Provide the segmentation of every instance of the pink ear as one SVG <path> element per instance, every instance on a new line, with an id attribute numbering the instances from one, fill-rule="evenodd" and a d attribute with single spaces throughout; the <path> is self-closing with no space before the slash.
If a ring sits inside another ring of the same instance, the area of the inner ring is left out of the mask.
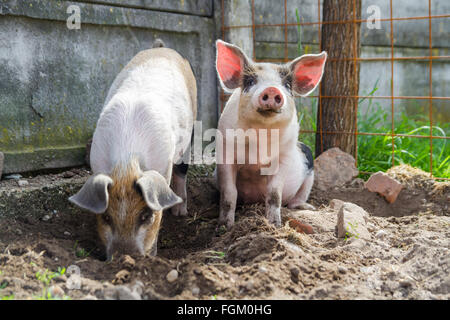
<path id="1" fill-rule="evenodd" d="M 216 64 L 218 73 L 220 78 L 227 89 L 234 89 L 239 86 L 240 80 L 241 75 L 243 70 L 244 58 L 242 54 L 239 49 L 228 45 L 221 41 L 217 41 L 217 60 Z"/>
<path id="2" fill-rule="evenodd" d="M 321 54 L 315 55 L 306 55 L 299 58 L 293 61 L 293 73 L 294 77 L 293 82 L 293 88 L 296 93 L 302 95 L 306 95 L 312 92 L 316 87 L 320 81 L 322 77 L 327 56 L 326 52 L 322 52 Z"/>

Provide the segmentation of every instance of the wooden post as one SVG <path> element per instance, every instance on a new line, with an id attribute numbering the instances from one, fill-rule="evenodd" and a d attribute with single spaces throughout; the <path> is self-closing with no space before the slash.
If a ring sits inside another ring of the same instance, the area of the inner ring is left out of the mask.
<path id="1" fill-rule="evenodd" d="M 359 85 L 359 63 L 356 59 L 360 52 L 360 23 L 349 22 L 345 23 L 327 23 L 325 22 L 352 21 L 361 18 L 361 0 L 351 0 L 347 1 L 335 0 L 323 0 L 323 21 L 321 39 L 322 50 L 328 51 L 328 59 L 322 81 L 321 96 L 345 96 L 349 98 L 321 98 L 318 112 L 316 142 L 316 157 L 329 148 L 338 147 L 342 150 L 355 156 L 356 150 L 356 134 L 328 134 L 324 132 L 337 132 L 354 133 L 356 129 L 356 119 L 358 99 L 352 97 L 358 95 Z M 332 61 L 336 58 L 345 60 Z"/>

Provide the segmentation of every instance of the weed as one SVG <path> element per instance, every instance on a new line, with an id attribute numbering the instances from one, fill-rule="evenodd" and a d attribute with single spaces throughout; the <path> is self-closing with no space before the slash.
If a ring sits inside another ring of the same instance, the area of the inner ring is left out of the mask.
<path id="1" fill-rule="evenodd" d="M 358 227 L 358 223 L 356 222 L 354 225 L 350 222 L 348 222 L 348 224 L 352 232 L 347 232 L 346 231 L 344 240 L 347 241 L 349 238 L 354 237 L 357 239 L 359 239 L 359 234 L 356 229 Z"/>
<path id="2" fill-rule="evenodd" d="M 205 257 L 207 258 L 218 259 L 224 259 L 227 253 L 220 251 L 209 250 L 204 252 L 209 255 Z"/>
<path id="3" fill-rule="evenodd" d="M 81 258 L 85 258 L 89 256 L 92 251 L 92 250 L 88 252 L 87 250 L 83 248 L 78 246 L 78 241 L 75 241 L 75 243 L 74 248 L 76 257 Z"/>

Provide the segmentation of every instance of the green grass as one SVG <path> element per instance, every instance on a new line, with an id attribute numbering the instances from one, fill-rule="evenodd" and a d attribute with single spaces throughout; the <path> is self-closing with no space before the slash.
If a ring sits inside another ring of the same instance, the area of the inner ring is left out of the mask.
<path id="1" fill-rule="evenodd" d="M 357 136 L 358 151 L 358 170 L 369 172 L 385 171 L 392 167 L 393 160 L 396 165 L 407 164 L 430 173 L 430 139 L 424 138 L 412 137 L 372 136 L 361 135 Z M 358 132 L 392 134 L 391 113 L 382 107 L 379 102 L 374 102 L 374 99 L 368 98 L 359 100 L 359 110 L 367 103 L 367 111 L 363 114 L 358 111 Z M 450 150 L 445 139 L 433 139 L 432 156 L 432 167 L 434 176 L 444 178 L 450 178 Z M 424 116 L 410 117 L 402 113 L 394 122 L 394 132 L 409 135 L 429 136 L 430 132 L 429 120 Z M 316 131 L 317 99 L 313 98 L 309 108 L 302 107 L 298 104 L 298 113 L 301 129 Z M 450 123 L 442 124 L 436 123 L 432 128 L 433 136 L 446 137 L 450 136 Z M 314 155 L 315 143 L 315 134 L 300 134 L 299 139 L 310 147 Z M 368 95 L 372 96 L 377 89 L 377 83 Z M 394 155 L 392 151 L 392 143 L 394 143 Z"/>

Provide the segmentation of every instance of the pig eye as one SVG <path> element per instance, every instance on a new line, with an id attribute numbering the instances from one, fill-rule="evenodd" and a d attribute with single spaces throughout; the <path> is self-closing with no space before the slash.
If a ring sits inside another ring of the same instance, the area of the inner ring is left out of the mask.
<path id="1" fill-rule="evenodd" d="M 252 75 L 244 75 L 243 82 L 244 91 L 247 92 L 250 88 L 256 84 L 256 77 Z"/>
<path id="2" fill-rule="evenodd" d="M 111 223 L 111 216 L 110 218 L 109 214 L 105 213 L 103 214 L 102 215 L 102 219 L 104 223 L 109 224 Z"/>
<path id="3" fill-rule="evenodd" d="M 149 222 L 153 216 L 153 212 L 148 210 L 145 210 L 141 212 L 140 217 L 140 221 L 142 224 L 145 223 Z"/>

